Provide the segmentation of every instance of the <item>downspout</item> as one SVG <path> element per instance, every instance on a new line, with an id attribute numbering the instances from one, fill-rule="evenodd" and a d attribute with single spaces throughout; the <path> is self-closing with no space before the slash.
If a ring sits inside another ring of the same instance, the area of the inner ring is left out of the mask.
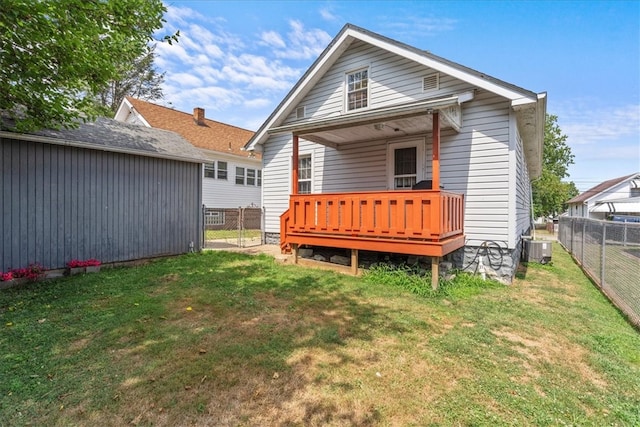
<path id="1" fill-rule="evenodd" d="M 533 201 L 533 189 L 532 182 L 530 182 L 530 201 L 531 221 L 531 227 L 532 231 L 531 234 L 534 241 L 536 237 L 535 234 L 536 233 L 535 228 L 534 208 Z"/>

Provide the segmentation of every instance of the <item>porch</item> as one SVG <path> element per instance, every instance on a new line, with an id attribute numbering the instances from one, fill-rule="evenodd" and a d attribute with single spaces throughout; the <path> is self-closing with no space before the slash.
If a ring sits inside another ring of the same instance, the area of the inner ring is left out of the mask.
<path id="1" fill-rule="evenodd" d="M 298 163 L 299 137 L 326 145 L 330 134 L 323 128 L 293 130 L 292 193 L 289 197 L 289 208 L 280 216 L 280 242 L 283 253 L 293 251 L 295 263 L 298 259 L 298 249 L 303 245 L 351 249 L 351 271 L 356 275 L 358 267 L 358 251 L 363 250 L 425 256 L 432 257 L 433 288 L 437 287 L 439 259 L 464 245 L 464 195 L 440 190 L 440 120 L 438 111 L 430 109 L 410 118 L 413 123 L 422 123 L 422 131 L 429 127 L 432 132 L 432 189 L 420 190 L 399 189 L 383 191 L 339 192 L 312 194 L 298 194 Z M 353 133 L 353 125 L 370 128 L 371 122 L 364 126 L 359 123 L 344 124 Z M 335 136 L 337 128 L 333 126 L 331 135 Z M 450 114 L 445 116 L 451 124 Z M 406 125 L 407 117 L 401 117 Z"/>

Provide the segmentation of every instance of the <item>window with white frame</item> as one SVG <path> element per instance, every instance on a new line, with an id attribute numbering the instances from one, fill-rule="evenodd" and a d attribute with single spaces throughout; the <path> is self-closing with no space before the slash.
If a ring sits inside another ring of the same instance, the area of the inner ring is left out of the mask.
<path id="1" fill-rule="evenodd" d="M 299 157 L 298 168 L 298 194 L 311 194 L 312 175 L 311 155 L 303 155 Z"/>
<path id="2" fill-rule="evenodd" d="M 346 97 L 347 111 L 351 111 L 368 107 L 369 91 L 368 77 L 369 71 L 367 68 L 346 74 Z"/>
<path id="3" fill-rule="evenodd" d="M 246 182 L 247 185 L 250 186 L 255 186 L 256 176 L 256 171 L 253 169 L 247 169 Z"/>
<path id="4" fill-rule="evenodd" d="M 228 176 L 227 169 L 227 162 L 219 161 L 216 163 L 218 164 L 217 179 L 225 180 L 229 179 L 226 177 Z"/>
<path id="5" fill-rule="evenodd" d="M 394 150 L 394 189 L 411 189 L 413 185 L 417 182 L 417 147 L 408 147 L 406 148 L 399 148 Z"/>
<path id="6" fill-rule="evenodd" d="M 205 163 L 204 166 L 204 177 L 207 178 L 215 178 L 215 162 L 211 162 L 213 163 Z"/>
<path id="7" fill-rule="evenodd" d="M 205 210 L 205 225 L 225 225 L 225 212 L 220 210 Z"/>
<path id="8" fill-rule="evenodd" d="M 236 167 L 235 182 L 236 184 L 241 185 L 245 185 L 245 168 L 241 167 Z"/>

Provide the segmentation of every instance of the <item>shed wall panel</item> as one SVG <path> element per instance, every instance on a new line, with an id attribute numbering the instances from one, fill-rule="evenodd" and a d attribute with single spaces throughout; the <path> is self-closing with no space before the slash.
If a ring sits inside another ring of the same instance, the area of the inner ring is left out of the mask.
<path id="1" fill-rule="evenodd" d="M 2 138 L 0 142 L 0 175 L 2 226 L 0 233 L 0 270 L 25 267 L 32 263 L 39 263 L 48 268 L 63 268 L 69 260 L 96 258 L 106 263 L 187 252 L 191 241 L 198 248 L 201 240 L 201 164 L 144 157 L 58 145 L 53 145 Z"/>

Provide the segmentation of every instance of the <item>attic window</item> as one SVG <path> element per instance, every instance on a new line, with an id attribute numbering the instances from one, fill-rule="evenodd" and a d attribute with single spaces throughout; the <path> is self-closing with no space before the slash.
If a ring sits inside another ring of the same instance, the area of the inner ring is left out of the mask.
<path id="1" fill-rule="evenodd" d="M 296 119 L 300 119 L 305 118 L 306 114 L 306 111 L 305 106 L 301 106 L 296 108 Z"/>
<path id="2" fill-rule="evenodd" d="M 346 74 L 346 81 L 347 111 L 351 111 L 368 107 L 369 92 L 368 77 L 368 67 L 351 73 Z"/>
<path id="3" fill-rule="evenodd" d="M 439 89 L 439 73 L 434 73 L 432 74 L 424 77 L 423 80 L 423 92 L 437 90 Z"/>

